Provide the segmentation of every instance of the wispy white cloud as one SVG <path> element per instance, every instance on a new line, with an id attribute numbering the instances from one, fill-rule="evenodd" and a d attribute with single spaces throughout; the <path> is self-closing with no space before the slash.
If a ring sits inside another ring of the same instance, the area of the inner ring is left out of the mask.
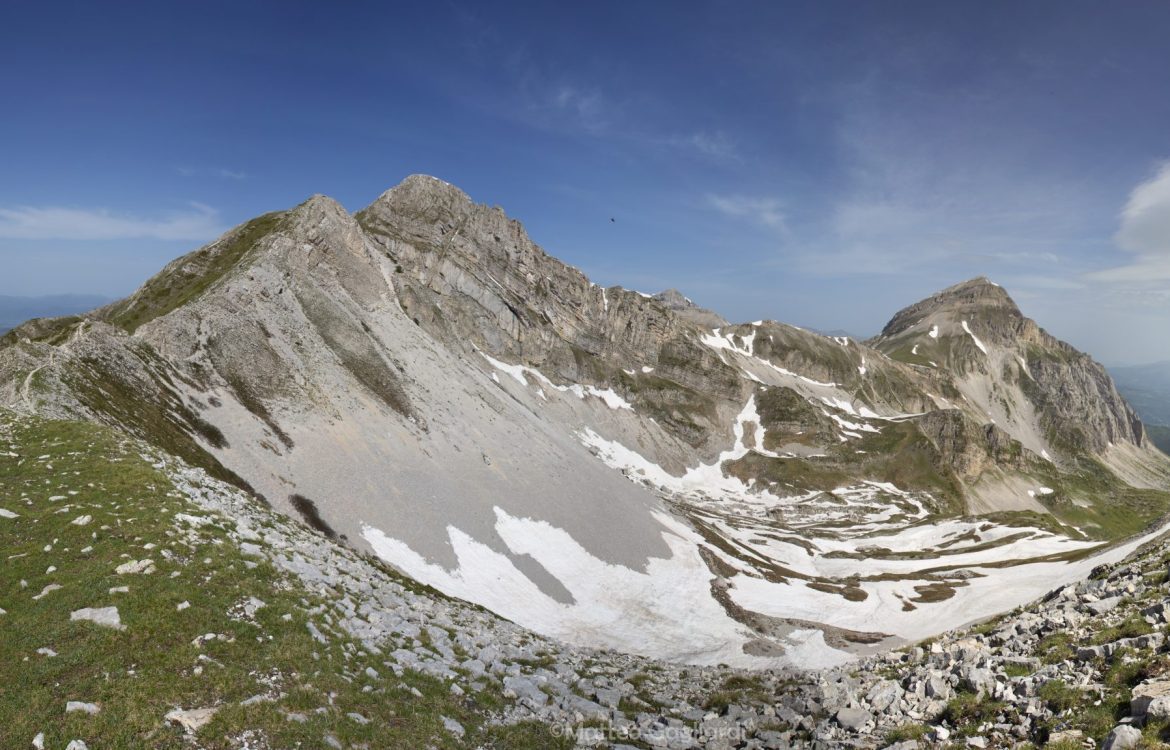
<path id="1" fill-rule="evenodd" d="M 666 144 L 674 147 L 690 151 L 709 158 L 722 161 L 740 161 L 741 157 L 737 145 L 729 136 L 721 131 L 710 132 L 704 131 L 698 131 L 690 134 L 669 136 L 663 140 Z"/>
<path id="2" fill-rule="evenodd" d="M 1088 278 L 1101 282 L 1131 284 L 1163 283 L 1170 280 L 1170 162 L 1164 162 L 1159 167 L 1153 177 L 1137 185 L 1131 192 L 1120 216 L 1120 226 L 1114 238 L 1118 248 L 1134 256 L 1130 262 L 1089 274 Z"/>
<path id="3" fill-rule="evenodd" d="M 996 277 L 997 281 L 1010 288 L 1015 292 L 1021 289 L 1025 290 L 1070 291 L 1084 289 L 1087 284 L 1078 280 L 1054 275 L 1050 276 L 1042 275 L 1011 275 L 1003 277 Z"/>
<path id="4" fill-rule="evenodd" d="M 725 132 L 718 130 L 699 130 L 681 133 L 658 130 L 633 108 L 615 99 L 599 88 L 578 84 L 559 83 L 547 86 L 530 95 L 527 109 L 534 118 L 534 122 L 547 128 L 569 132 L 581 132 L 594 137 L 623 141 L 641 146 L 661 146 L 716 161 L 729 162 L 742 161 L 737 145 Z M 539 76 L 530 72 L 524 78 L 530 87 Z"/>
<path id="5" fill-rule="evenodd" d="M 1024 168 L 1016 148 L 964 125 L 975 118 L 957 118 L 948 113 L 975 110 L 981 98 L 969 92 L 918 92 L 877 74 L 842 88 L 832 97 L 839 113 L 834 132 L 839 180 L 824 205 L 806 215 L 791 213 L 798 238 L 778 255 L 778 262 L 818 276 L 895 275 L 947 280 L 976 275 L 1046 278 L 1049 284 L 1073 284 L 1083 269 L 1077 257 L 1085 251 L 1100 212 L 1100 195 L 1092 185 L 1032 167 Z M 936 97 L 947 97 L 947 106 L 939 108 Z M 905 106 L 891 107 L 890 101 L 903 101 Z"/>
<path id="6" fill-rule="evenodd" d="M 30 207 L 0 208 L 0 238 L 35 240 L 57 239 L 90 241 L 96 240 L 141 239 L 172 240 L 207 240 L 224 232 L 217 210 L 201 203 L 191 203 L 189 209 L 170 213 L 154 218 L 114 213 L 105 209 L 86 209 L 59 207 Z"/>
<path id="7" fill-rule="evenodd" d="M 782 204 L 778 199 L 767 197 L 757 197 L 738 195 L 726 195 L 708 194 L 706 198 L 707 204 L 712 208 L 728 216 L 738 218 L 745 218 L 762 225 L 782 231 L 787 231 L 787 226 Z"/>
<path id="8" fill-rule="evenodd" d="M 559 85 L 549 92 L 544 102 L 545 107 L 563 115 L 569 116 L 574 123 L 589 132 L 597 134 L 608 130 L 609 122 L 608 116 L 611 106 L 599 91 L 570 85 Z"/>
<path id="9" fill-rule="evenodd" d="M 178 166 L 175 171 L 181 176 L 186 177 L 211 177 L 239 181 L 244 180 L 248 178 L 248 174 L 244 171 L 231 169 L 220 167 L 198 167 Z"/>

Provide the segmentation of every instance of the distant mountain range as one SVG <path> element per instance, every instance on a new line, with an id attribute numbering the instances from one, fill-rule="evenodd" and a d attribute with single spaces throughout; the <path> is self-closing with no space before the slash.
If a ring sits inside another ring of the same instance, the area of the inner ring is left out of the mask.
<path id="1" fill-rule="evenodd" d="M 1143 365 L 1109 368 L 1120 391 L 1146 423 L 1151 438 L 1165 451 L 1170 451 L 1170 360 Z"/>
<path id="2" fill-rule="evenodd" d="M 58 317 L 83 313 L 110 302 L 111 298 L 95 295 L 6 296 L 0 294 L 0 334 L 32 318 Z"/>

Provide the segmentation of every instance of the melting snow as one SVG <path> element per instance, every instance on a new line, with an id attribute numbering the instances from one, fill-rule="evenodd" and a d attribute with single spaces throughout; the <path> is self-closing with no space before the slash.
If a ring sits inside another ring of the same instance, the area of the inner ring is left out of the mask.
<path id="1" fill-rule="evenodd" d="M 822 409 L 822 413 L 834 420 L 840 427 L 847 431 L 852 431 L 854 437 L 861 437 L 855 433 L 861 431 L 875 433 L 879 433 L 880 429 L 873 426 L 867 423 L 857 423 L 851 422 L 842 418 L 837 415 Z"/>
<path id="2" fill-rule="evenodd" d="M 932 339 L 937 339 L 939 335 L 939 328 L 937 324 L 932 326 L 932 328 L 928 334 Z"/>
<path id="3" fill-rule="evenodd" d="M 826 405 L 854 416 L 872 419 L 883 419 L 879 415 L 863 405 L 859 408 L 855 408 L 852 403 L 838 398 L 826 397 L 822 397 L 821 401 Z M 900 418 L 912 415 L 901 415 L 893 418 Z"/>
<path id="4" fill-rule="evenodd" d="M 838 384 L 820 382 L 777 366 L 769 361 L 753 354 L 753 346 L 756 333 L 740 337 L 744 343 L 742 347 L 733 340 L 735 334 L 720 335 L 720 329 L 713 329 L 713 335 L 701 335 L 700 342 L 716 350 L 726 350 L 749 358 L 755 363 L 773 370 L 785 377 L 796 378 L 809 384 L 821 387 L 836 388 Z M 762 382 L 759 378 L 744 370 L 746 377 L 757 382 Z"/>
<path id="5" fill-rule="evenodd" d="M 611 409 L 617 409 L 633 410 L 632 405 L 611 389 L 602 389 L 592 385 L 573 384 L 566 386 L 557 385 L 550 380 L 536 369 L 520 365 L 511 365 L 496 359 L 480 351 L 480 353 L 492 366 L 510 376 L 522 385 L 529 386 L 528 376 L 545 386 L 558 391 L 571 393 L 581 399 L 585 399 L 587 394 L 599 398 Z M 537 395 L 543 399 L 548 400 L 543 391 L 538 386 Z"/>
<path id="6" fill-rule="evenodd" d="M 987 354 L 988 350 L 976 335 L 971 330 L 966 320 L 962 320 L 962 327 L 966 333 L 968 333 L 978 348 L 985 354 Z"/>
<path id="7" fill-rule="evenodd" d="M 763 448 L 764 434 L 753 395 L 738 416 L 733 427 L 735 442 L 731 448 L 721 453 L 713 463 L 689 468 L 681 477 L 675 476 L 638 453 L 615 441 L 608 440 L 587 427 L 579 435 L 583 444 L 597 451 L 598 457 L 609 466 L 642 478 L 661 488 L 682 494 L 699 493 L 708 496 L 741 497 L 750 492 L 776 500 L 775 496 L 766 491 L 753 491 L 751 487 L 735 477 L 724 475 L 722 463 L 741 459 L 753 450 L 769 457 L 780 456 Z M 748 448 L 744 441 L 746 425 L 753 424 L 753 448 Z"/>
<path id="8" fill-rule="evenodd" d="M 780 663 L 778 659 L 762 659 L 744 655 L 742 645 L 751 637 L 710 595 L 711 572 L 697 551 L 701 540 L 694 531 L 665 513 L 654 512 L 672 556 L 650 559 L 644 572 L 606 562 L 591 555 L 567 532 L 543 521 L 515 517 L 496 506 L 496 533 L 514 555 L 530 555 L 567 588 L 575 600 L 570 604 L 558 602 L 539 589 L 507 557 L 452 525 L 447 530 L 459 564 L 453 571 L 427 561 L 407 545 L 366 524 L 361 531 L 378 556 L 418 580 L 451 594 L 483 605 L 522 626 L 556 638 L 593 647 L 610 648 L 700 664 L 725 664 L 760 667 Z M 839 665 L 850 657 L 842 652 L 816 645 L 817 657 Z"/>

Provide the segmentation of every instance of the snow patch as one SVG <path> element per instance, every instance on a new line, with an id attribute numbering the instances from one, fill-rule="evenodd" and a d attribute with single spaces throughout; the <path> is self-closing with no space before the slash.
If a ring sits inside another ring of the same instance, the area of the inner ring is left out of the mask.
<path id="1" fill-rule="evenodd" d="M 976 345 L 984 354 L 988 354 L 988 350 L 978 337 L 972 332 L 966 320 L 963 320 L 961 324 L 964 330 L 972 339 Z"/>
<path id="2" fill-rule="evenodd" d="M 721 351 L 726 350 L 738 355 L 750 358 L 752 362 L 771 369 L 785 377 L 798 379 L 811 385 L 827 388 L 836 388 L 838 384 L 830 382 L 820 382 L 777 366 L 768 360 L 754 355 L 753 346 L 756 333 L 740 337 L 744 343 L 742 347 L 734 341 L 735 334 L 720 335 L 720 329 L 716 328 L 711 335 L 704 335 L 700 337 L 700 342 L 708 347 Z M 759 378 L 741 369 L 742 373 L 747 377 L 757 382 L 762 382 Z"/>
<path id="3" fill-rule="evenodd" d="M 675 476 L 638 453 L 617 442 L 606 439 L 588 427 L 578 434 L 582 443 L 595 451 L 605 464 L 630 476 L 643 479 L 660 488 L 682 494 L 696 493 L 710 497 L 740 498 L 749 493 L 777 500 L 770 492 L 756 490 L 735 477 L 725 475 L 722 467 L 725 462 L 741 459 L 751 451 L 777 458 L 779 454 L 763 449 L 764 432 L 753 395 L 737 418 L 733 428 L 735 439 L 733 446 L 719 455 L 713 463 L 689 468 L 681 477 Z M 744 439 L 748 423 L 753 426 L 752 448 L 747 447 Z"/>
<path id="4" fill-rule="evenodd" d="M 371 526 L 363 525 L 362 534 L 378 556 L 421 582 L 486 607 L 524 627 L 552 637 L 597 648 L 609 648 L 691 663 L 763 667 L 780 664 L 780 660 L 746 656 L 741 647 L 752 635 L 730 617 L 710 595 L 711 572 L 698 553 L 701 538 L 682 523 L 662 512 L 653 512 L 672 555 L 667 558 L 651 558 L 643 572 L 595 558 L 566 531 L 541 520 L 515 517 L 495 506 L 496 532 L 513 555 L 530 555 L 567 588 L 574 600 L 571 604 L 559 602 L 546 595 L 504 555 L 452 525 L 446 529 L 459 564 L 452 571 L 427 561 L 404 543 Z M 839 664 L 849 659 L 848 654 L 813 643 L 812 647 L 820 658 Z"/>
<path id="5" fill-rule="evenodd" d="M 479 353 L 496 369 L 510 376 L 523 386 L 529 386 L 529 376 L 544 386 L 557 391 L 571 393 L 584 401 L 586 394 L 599 398 L 611 409 L 617 410 L 621 409 L 633 411 L 633 406 L 618 394 L 610 388 L 602 389 L 592 385 L 573 384 L 566 386 L 557 385 L 550 380 L 536 369 L 520 365 L 511 365 L 493 358 L 485 353 Z M 548 400 L 543 391 L 537 386 L 537 395 L 543 399 Z"/>

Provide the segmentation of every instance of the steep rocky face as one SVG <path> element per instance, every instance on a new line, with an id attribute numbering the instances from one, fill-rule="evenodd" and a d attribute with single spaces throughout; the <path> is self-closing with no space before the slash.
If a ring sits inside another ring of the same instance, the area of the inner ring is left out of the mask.
<path id="1" fill-rule="evenodd" d="M 695 340 L 697 308 L 686 307 L 683 315 L 673 295 L 660 300 L 617 287 L 604 289 L 590 282 L 581 272 L 549 256 L 528 237 L 521 224 L 496 207 L 475 204 L 463 191 L 432 177 L 415 174 L 384 194 L 356 217 L 374 241 L 395 264 L 394 285 L 406 315 L 448 346 L 464 349 L 472 345 L 495 357 L 531 365 L 556 380 L 613 387 L 628 399 L 658 413 L 666 427 L 687 444 L 704 447 L 710 434 L 724 434 L 719 401 L 742 401 L 745 389 L 737 374 Z M 654 381 L 642 384 L 621 376 L 623 371 L 638 373 L 646 367 L 654 371 Z M 670 381 L 669 390 L 657 387 L 660 380 Z"/>
<path id="2" fill-rule="evenodd" d="M 1118 392 L 1103 366 L 1064 342 L 1057 340 L 1024 315 L 1004 290 L 983 277 L 948 288 L 897 313 L 871 344 L 892 358 L 923 369 L 942 370 L 952 375 L 965 400 L 1035 453 L 1058 460 L 1071 460 L 1081 455 L 1106 456 L 1111 446 L 1122 443 L 1145 449 L 1146 435 L 1138 417 Z"/>
<path id="3" fill-rule="evenodd" d="M 828 664 L 1021 603 L 1101 551 L 1098 541 L 1135 532 L 1168 505 L 1162 494 L 1137 490 L 1099 467 L 1097 458 L 1155 486 L 1165 468 L 1126 428 L 1124 405 L 1088 358 L 1053 340 L 1022 315 L 1002 290 L 982 280 L 958 286 L 905 310 L 871 343 L 821 335 L 771 321 L 732 325 L 671 291 L 652 297 L 615 287 L 604 290 L 533 243 L 518 222 L 434 178 L 414 175 L 353 217 L 325 196 L 245 224 L 170 265 L 129 298 L 79 318 L 32 322 L 10 333 L 0 348 L 0 397 L 16 409 L 101 421 L 140 436 L 454 596 L 473 600 L 523 625 L 568 641 L 687 661 L 751 666 Z M 1066 561 L 1000 595 L 1001 575 Z M 1076 410 L 1099 398 L 1110 400 L 1075 431 Z M 1090 464 L 1074 459 L 1102 439 L 1115 441 Z M 998 512 L 995 522 L 963 519 L 977 512 Z"/>
<path id="4" fill-rule="evenodd" d="M 728 325 L 728 321 L 716 312 L 700 307 L 676 289 L 671 289 L 655 294 L 652 298 L 680 316 L 704 328 L 716 328 Z"/>

